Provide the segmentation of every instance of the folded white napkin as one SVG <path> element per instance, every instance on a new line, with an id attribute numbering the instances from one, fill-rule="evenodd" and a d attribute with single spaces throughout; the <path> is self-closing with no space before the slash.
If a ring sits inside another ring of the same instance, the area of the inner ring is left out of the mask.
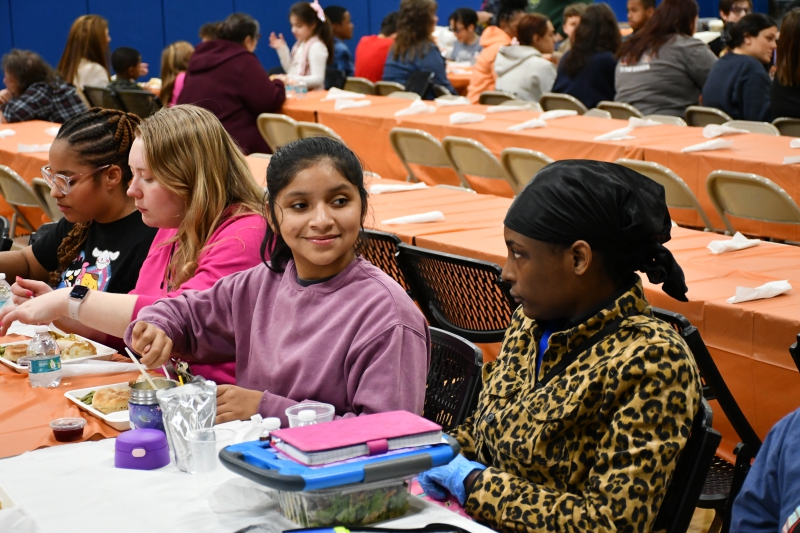
<path id="1" fill-rule="evenodd" d="M 634 139 L 634 137 L 629 135 L 635 127 L 629 126 L 627 127 L 618 129 L 598 136 L 593 139 L 599 141 L 617 141 L 621 140 Z"/>
<path id="2" fill-rule="evenodd" d="M 546 127 L 547 123 L 543 120 L 536 118 L 538 119 L 532 119 L 525 122 L 508 127 L 508 131 L 518 132 L 527 129 Z"/>
<path id="3" fill-rule="evenodd" d="M 471 101 L 467 98 L 463 96 L 458 96 L 457 98 L 439 97 L 433 100 L 437 107 L 458 106 L 471 105 Z"/>
<path id="4" fill-rule="evenodd" d="M 329 90 L 327 94 L 322 101 L 329 101 L 339 99 L 349 99 L 366 98 L 364 94 L 355 92 L 342 90 L 334 87 Z"/>
<path id="5" fill-rule="evenodd" d="M 709 124 L 703 128 L 703 137 L 710 139 L 726 135 L 740 134 L 749 133 L 749 131 L 742 129 L 726 126 L 715 124 Z"/>
<path id="6" fill-rule="evenodd" d="M 800 163 L 800 156 L 785 156 L 784 159 L 783 164 L 786 165 Z"/>
<path id="7" fill-rule="evenodd" d="M 89 375 L 98 374 L 130 372 L 137 371 L 137 367 L 132 363 L 128 363 L 112 362 L 99 360 L 87 360 L 84 362 L 62 364 L 62 377 Z"/>
<path id="8" fill-rule="evenodd" d="M 529 104 L 522 104 L 520 105 L 496 105 L 487 107 L 485 111 L 487 113 L 502 113 L 518 111 L 529 110 L 533 107 Z"/>
<path id="9" fill-rule="evenodd" d="M 447 68 L 448 71 L 453 69 L 456 68 L 472 68 L 472 63 L 468 61 L 454 61 L 448 63 Z"/>
<path id="10" fill-rule="evenodd" d="M 721 254 L 727 252 L 740 250 L 756 246 L 762 242 L 758 239 L 748 239 L 738 231 L 730 240 L 715 240 L 710 242 L 707 247 L 710 250 L 711 254 Z"/>
<path id="11" fill-rule="evenodd" d="M 411 184 L 377 184 L 371 185 L 369 190 L 370 194 L 375 195 L 386 193 L 401 192 L 405 191 L 423 189 L 427 188 L 427 184 L 423 182 Z"/>
<path id="12" fill-rule="evenodd" d="M 454 68 L 449 70 L 450 73 L 460 75 L 465 75 L 472 74 L 472 70 L 471 69 L 461 68 Z"/>
<path id="13" fill-rule="evenodd" d="M 733 146 L 733 141 L 731 141 L 720 139 L 715 139 L 710 141 L 709 141 L 686 147 L 681 150 L 683 153 L 702 151 L 706 151 L 724 149 L 729 148 Z"/>
<path id="14" fill-rule="evenodd" d="M 336 99 L 334 106 L 334 110 L 340 110 L 352 108 L 358 108 L 370 106 L 372 102 L 369 100 L 363 99 L 359 100 L 347 99 Z"/>
<path id="15" fill-rule="evenodd" d="M 60 128 L 58 127 L 51 127 L 44 130 L 44 133 L 50 136 L 56 137 L 55 136 L 57 135 Z"/>
<path id="16" fill-rule="evenodd" d="M 576 110 L 570 110 L 558 109 L 542 113 L 538 118 L 545 121 L 560 118 L 575 116 L 578 114 Z"/>
<path id="17" fill-rule="evenodd" d="M 650 127 L 664 125 L 657 121 L 650 119 L 646 119 L 635 117 L 629 117 L 629 127 L 635 128 L 646 127 Z"/>
<path id="18" fill-rule="evenodd" d="M 30 145 L 19 143 L 16 150 L 20 153 L 45 152 L 48 152 L 51 146 L 51 143 L 45 144 L 34 144 Z"/>
<path id="19" fill-rule="evenodd" d="M 16 135 L 16 131 L 11 129 L 2 129 L 4 130 L 0 130 L 0 139 Z"/>
<path id="20" fill-rule="evenodd" d="M 795 138 L 790 141 L 790 148 L 797 149 L 795 148 L 800 148 L 800 138 Z"/>
<path id="21" fill-rule="evenodd" d="M 8 507 L 0 512 L 0 531 L 20 533 L 39 533 L 42 531 L 34 520 L 26 514 L 22 507 L 15 503 L 15 505 Z"/>
<path id="22" fill-rule="evenodd" d="M 381 224 L 391 225 L 398 224 L 405 224 L 424 223 L 442 221 L 446 219 L 441 211 L 432 211 L 430 212 L 399 217 L 382 221 Z"/>
<path id="23" fill-rule="evenodd" d="M 422 114 L 426 114 L 435 113 L 437 108 L 435 106 L 424 103 L 424 101 L 420 100 L 416 100 L 408 107 L 395 112 L 396 117 L 402 116 L 406 116 Z"/>
<path id="24" fill-rule="evenodd" d="M 769 282 L 756 288 L 736 287 L 736 295 L 726 300 L 729 304 L 738 303 L 759 299 L 771 298 L 789 291 L 792 287 L 787 280 Z"/>
<path id="25" fill-rule="evenodd" d="M 485 115 L 474 113 L 461 112 L 457 112 L 450 115 L 449 120 L 451 124 L 464 124 L 481 122 L 485 120 Z"/>

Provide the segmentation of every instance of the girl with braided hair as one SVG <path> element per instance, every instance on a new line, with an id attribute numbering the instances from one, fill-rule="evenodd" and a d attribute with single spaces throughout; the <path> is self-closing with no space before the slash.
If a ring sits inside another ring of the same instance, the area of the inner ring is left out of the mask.
<path id="1" fill-rule="evenodd" d="M 49 152 L 49 165 L 42 167 L 42 175 L 51 187 L 51 192 L 64 216 L 55 226 L 46 230 L 32 245 L 21 250 L 0 253 L 0 270 L 9 278 L 26 278 L 43 282 L 54 288 L 82 285 L 106 292 L 126 293 L 134 288 L 139 272 L 156 231 L 147 227 L 135 207 L 134 200 L 125 194 L 132 177 L 128 157 L 140 119 L 135 115 L 115 110 L 93 108 L 69 119 L 61 126 Z"/>

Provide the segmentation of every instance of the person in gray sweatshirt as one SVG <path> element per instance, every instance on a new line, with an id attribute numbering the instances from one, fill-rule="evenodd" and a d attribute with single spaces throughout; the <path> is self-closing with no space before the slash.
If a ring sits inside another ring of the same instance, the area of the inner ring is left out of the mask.
<path id="1" fill-rule="evenodd" d="M 502 90 L 515 94 L 518 99 L 537 102 L 543 93 L 550 92 L 556 77 L 556 69 L 552 62 L 544 57 L 554 53 L 554 44 L 555 32 L 553 24 L 545 16 L 537 14 L 528 14 L 520 20 L 517 31 L 520 45 L 502 46 L 497 56 L 494 67 L 498 78 L 496 85 L 497 90 Z"/>

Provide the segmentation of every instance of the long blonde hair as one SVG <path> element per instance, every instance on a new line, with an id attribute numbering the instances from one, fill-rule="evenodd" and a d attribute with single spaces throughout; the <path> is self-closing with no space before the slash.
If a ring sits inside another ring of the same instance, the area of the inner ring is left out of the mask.
<path id="1" fill-rule="evenodd" d="M 172 286 L 176 288 L 195 275 L 199 255 L 206 249 L 208 239 L 225 219 L 261 212 L 263 192 L 255 182 L 243 154 L 214 114 L 205 109 L 190 105 L 180 105 L 169 108 L 163 108 L 140 124 L 136 135 L 143 140 L 145 160 L 157 182 L 183 200 L 186 210 L 176 236 L 164 244 L 169 245 L 179 243 L 168 268 Z"/>
<path id="2" fill-rule="evenodd" d="M 189 60 L 194 51 L 194 47 L 188 41 L 178 41 L 169 45 L 163 50 L 161 58 L 161 71 L 160 75 L 162 83 L 160 98 L 165 105 L 169 103 L 172 97 L 177 76 L 180 72 L 187 71 Z"/>
<path id="3" fill-rule="evenodd" d="M 100 64 L 108 72 L 108 63 L 109 51 L 107 34 L 108 24 L 106 19 L 98 15 L 84 15 L 75 20 L 70 30 L 65 48 L 57 67 L 57 72 L 67 83 L 74 84 L 81 58 Z"/>

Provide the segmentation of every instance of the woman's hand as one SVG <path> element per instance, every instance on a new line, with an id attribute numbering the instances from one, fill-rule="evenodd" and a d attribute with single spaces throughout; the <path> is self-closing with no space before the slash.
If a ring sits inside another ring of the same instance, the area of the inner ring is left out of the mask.
<path id="1" fill-rule="evenodd" d="M 18 276 L 15 283 L 11 286 L 12 298 L 14 304 L 20 305 L 35 297 L 40 297 L 53 291 L 52 287 L 45 283 L 40 281 L 24 279 Z"/>
<path id="2" fill-rule="evenodd" d="M 17 305 L 13 303 L 7 304 L 0 309 L 0 335 L 5 335 L 8 329 L 15 320 L 28 324 L 47 324 L 68 314 L 70 288 L 65 288 L 45 293 L 38 297 L 23 299 L 21 304 Z M 15 292 L 15 302 L 18 297 Z"/>
<path id="3" fill-rule="evenodd" d="M 142 321 L 135 323 L 131 338 L 131 348 L 141 356 L 141 361 L 147 368 L 152 369 L 157 368 L 166 363 L 170 356 L 173 344 L 171 339 L 167 336 L 165 332 L 156 326 Z"/>
<path id="4" fill-rule="evenodd" d="M 258 413 L 258 408 L 264 393 L 231 385 L 219 385 L 217 389 L 217 413 L 215 424 L 218 424 L 234 420 L 249 420 L 251 416 Z"/>
<path id="5" fill-rule="evenodd" d="M 0 90 L 0 105 L 7 103 L 9 100 L 13 98 L 13 94 L 7 89 L 4 89 Z"/>
<path id="6" fill-rule="evenodd" d="M 286 42 L 283 37 L 282 33 L 277 36 L 277 38 L 275 32 L 271 32 L 269 38 L 269 44 L 271 48 L 276 49 L 287 46 Z"/>

